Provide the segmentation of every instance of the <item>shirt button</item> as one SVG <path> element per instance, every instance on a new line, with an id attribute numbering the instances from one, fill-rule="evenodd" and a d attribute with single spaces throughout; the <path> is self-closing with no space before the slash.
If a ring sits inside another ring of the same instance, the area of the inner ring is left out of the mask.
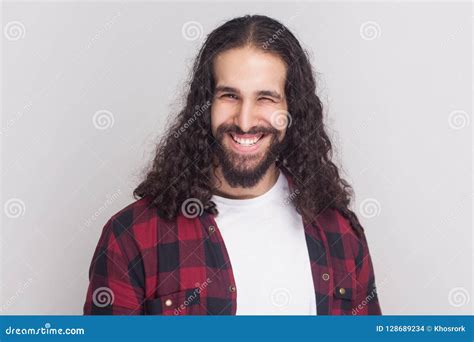
<path id="1" fill-rule="evenodd" d="M 215 227 L 211 225 L 211 226 L 208 227 L 208 230 L 210 234 L 214 233 L 215 231 Z"/>
<path id="2" fill-rule="evenodd" d="M 324 273 L 322 274 L 322 278 L 324 281 L 328 281 L 330 277 L 328 273 Z"/>
<path id="3" fill-rule="evenodd" d="M 340 288 L 339 291 L 340 294 L 343 295 L 347 292 L 346 291 L 345 288 Z"/>
<path id="4" fill-rule="evenodd" d="M 232 286 L 229 286 L 229 291 L 231 292 L 235 292 L 236 291 L 236 287 L 234 285 L 230 285 Z"/>
<path id="5" fill-rule="evenodd" d="M 170 307 L 173 303 L 171 299 L 167 299 L 165 302 L 165 305 L 169 307 L 169 305 Z"/>

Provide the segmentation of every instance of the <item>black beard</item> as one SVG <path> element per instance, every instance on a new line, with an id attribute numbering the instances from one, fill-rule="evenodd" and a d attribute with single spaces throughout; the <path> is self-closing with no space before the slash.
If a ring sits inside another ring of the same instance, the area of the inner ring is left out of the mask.
<path id="1" fill-rule="evenodd" d="M 252 155 L 251 156 L 241 155 L 225 148 L 223 142 L 224 134 L 219 134 L 217 141 L 218 141 L 216 153 L 224 178 L 231 187 L 235 188 L 237 187 L 250 188 L 256 185 L 263 177 L 267 172 L 271 165 L 275 162 L 283 147 L 283 143 L 279 141 L 276 134 L 272 133 L 270 145 L 262 160 L 253 168 L 242 168 L 237 167 L 257 157 Z"/>

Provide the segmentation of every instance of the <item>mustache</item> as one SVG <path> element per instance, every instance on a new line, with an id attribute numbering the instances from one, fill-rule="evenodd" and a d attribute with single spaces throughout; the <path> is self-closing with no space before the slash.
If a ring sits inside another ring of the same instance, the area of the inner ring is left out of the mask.
<path id="1" fill-rule="evenodd" d="M 217 130 L 217 135 L 220 136 L 226 133 L 245 134 L 267 134 L 265 135 L 274 134 L 278 134 L 279 132 L 277 129 L 272 126 L 268 127 L 259 126 L 255 126 L 245 132 L 242 129 L 236 125 L 221 125 Z"/>

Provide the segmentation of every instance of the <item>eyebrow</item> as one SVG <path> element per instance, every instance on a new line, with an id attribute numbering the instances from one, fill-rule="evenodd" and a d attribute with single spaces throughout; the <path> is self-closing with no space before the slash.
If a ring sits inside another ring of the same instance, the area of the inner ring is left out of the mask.
<path id="1" fill-rule="evenodd" d="M 282 97 L 277 91 L 271 90 L 259 90 L 261 91 L 257 91 L 254 93 L 258 96 L 267 96 L 272 97 L 281 101 Z M 240 94 L 240 91 L 238 89 L 228 86 L 223 86 L 225 85 L 221 86 L 217 86 L 215 89 L 215 92 L 228 92 L 233 93 Z"/>

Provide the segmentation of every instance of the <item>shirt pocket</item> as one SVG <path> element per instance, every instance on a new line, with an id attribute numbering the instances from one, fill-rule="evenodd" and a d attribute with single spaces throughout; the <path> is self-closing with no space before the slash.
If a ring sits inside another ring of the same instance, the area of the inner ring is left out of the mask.
<path id="1" fill-rule="evenodd" d="M 191 315 L 206 315 L 206 311 L 205 308 L 201 302 L 200 289 L 198 288 L 194 288 L 190 289 L 187 289 L 150 299 L 145 301 L 145 315 L 164 315 L 168 316 Z"/>
<path id="2" fill-rule="evenodd" d="M 352 315 L 352 311 L 356 294 L 356 282 L 354 276 L 352 272 L 346 271 L 334 270 L 334 274 L 333 307 L 333 315 Z"/>

